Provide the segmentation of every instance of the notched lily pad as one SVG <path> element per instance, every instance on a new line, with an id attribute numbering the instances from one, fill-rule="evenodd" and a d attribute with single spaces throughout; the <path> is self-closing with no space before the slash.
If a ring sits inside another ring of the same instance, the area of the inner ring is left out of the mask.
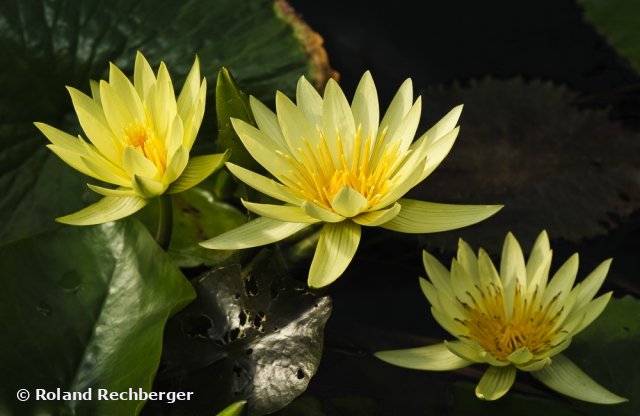
<path id="1" fill-rule="evenodd" d="M 300 283 L 293 281 L 272 267 L 257 269 L 249 273 L 242 273 L 237 264 L 217 268 L 195 280 L 194 285 L 198 294 L 197 300 L 171 320 L 166 329 L 163 365 L 158 374 L 156 389 L 161 390 L 194 392 L 192 401 L 173 404 L 170 409 L 172 415 L 208 415 L 232 401 L 246 399 L 248 415 L 260 415 L 270 413 L 283 407 L 305 390 L 310 379 L 317 370 L 322 352 L 324 325 L 330 314 L 331 302 L 328 296 L 319 297 L 311 293 Z"/>
<path id="2" fill-rule="evenodd" d="M 576 242 L 608 232 L 623 217 L 640 207 L 640 158 L 640 137 L 607 118 L 607 111 L 581 110 L 571 105 L 578 95 L 563 87 L 540 81 L 527 82 L 518 78 L 507 80 L 486 79 L 472 82 L 468 87 L 440 88 L 424 92 L 425 112 L 431 119 L 424 122 L 431 123 L 455 105 L 465 103 L 460 123 L 461 133 L 450 153 L 432 175 L 410 192 L 410 197 L 434 201 L 462 203 L 505 204 L 504 209 L 491 218 L 479 224 L 453 232 L 425 235 L 423 239 L 425 244 L 453 250 L 459 236 L 475 246 L 480 245 L 494 252 L 498 252 L 506 231 L 512 231 L 524 241 L 533 242 L 541 229 L 547 229 L 552 238 L 562 238 Z"/>

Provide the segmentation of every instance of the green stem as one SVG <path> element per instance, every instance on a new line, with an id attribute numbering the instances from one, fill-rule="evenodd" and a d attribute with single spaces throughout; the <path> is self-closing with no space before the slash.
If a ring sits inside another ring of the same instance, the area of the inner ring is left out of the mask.
<path id="1" fill-rule="evenodd" d="M 156 240 L 163 250 L 167 251 L 170 243 L 172 231 L 173 220 L 171 195 L 164 194 L 159 197 L 159 216 L 156 236 Z"/>

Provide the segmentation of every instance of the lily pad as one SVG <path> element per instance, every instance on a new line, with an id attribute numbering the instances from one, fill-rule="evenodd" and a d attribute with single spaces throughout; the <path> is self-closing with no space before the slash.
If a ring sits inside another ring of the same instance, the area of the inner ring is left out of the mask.
<path id="1" fill-rule="evenodd" d="M 453 106 L 461 103 L 465 104 L 460 123 L 461 133 L 450 153 L 432 175 L 408 194 L 414 198 L 442 202 L 496 204 L 504 204 L 504 209 L 491 218 L 476 225 L 447 233 L 425 235 L 421 240 L 428 246 L 453 250 L 460 236 L 475 246 L 481 246 L 498 254 L 505 234 L 510 230 L 524 241 L 533 242 L 540 230 L 547 229 L 550 236 L 575 242 L 607 233 L 624 217 L 640 207 L 640 177 L 637 173 L 640 166 L 640 136 L 625 129 L 619 123 L 609 120 L 606 111 L 581 110 L 572 105 L 578 96 L 564 87 L 541 81 L 526 82 L 522 79 L 498 80 L 489 78 L 472 82 L 466 87 L 438 88 L 424 92 L 426 123 L 431 123 Z"/>
<path id="2" fill-rule="evenodd" d="M 47 415 L 136 415 L 144 404 L 143 400 L 97 400 L 98 389 L 105 389 L 110 392 L 149 391 L 160 361 L 163 329 L 168 317 L 186 305 L 194 296 L 193 288 L 141 224 L 132 220 L 95 227 L 67 227 L 10 244 L 0 250 L 4 289 L 0 293 L 0 324 L 3 332 L 0 344 L 0 365 L 5 376 L 0 386 L 0 413 L 16 415 L 38 414 Z M 36 388 L 50 392 L 86 392 L 92 388 L 92 400 L 35 401 Z M 16 399 L 18 389 L 25 389 L 31 394 L 32 400 L 21 402 Z"/>
<path id="3" fill-rule="evenodd" d="M 586 19 L 593 23 L 597 29 L 620 54 L 627 59 L 636 70 L 640 72 L 640 28 L 638 25 L 638 19 L 640 15 L 640 3 L 633 0 L 578 0 L 578 4 L 583 8 Z"/>
<path id="4" fill-rule="evenodd" d="M 166 0 L 145 0 L 133 2 L 122 0 L 103 2 L 96 0 L 26 0 L 0 3 L 0 88 L 3 92 L 0 99 L 0 186 L 3 190 L 0 200 L 0 243 L 54 227 L 53 218 L 75 211 L 92 200 L 82 201 L 86 179 L 61 162 L 44 147 L 46 141 L 33 125 L 33 121 L 41 121 L 80 134 L 65 84 L 88 92 L 90 79 L 105 79 L 110 60 L 131 75 L 136 50 L 142 51 L 154 67 L 163 59 L 167 64 L 176 87 L 180 86 L 196 55 L 200 57 L 203 74 L 211 84 L 222 65 L 230 69 L 244 90 L 264 100 L 272 100 L 276 88 L 292 94 L 299 76 L 304 74 L 321 86 L 331 71 L 319 38 L 284 1 L 243 1 L 223 0 L 212 3 L 204 0 L 177 2 Z M 209 105 L 197 143 L 197 152 L 215 151 L 215 134 L 214 88 L 209 88 Z"/>
<path id="5" fill-rule="evenodd" d="M 242 399 L 247 400 L 247 415 L 263 415 L 280 409 L 304 391 L 318 367 L 322 353 L 324 325 L 330 314 L 331 302 L 328 296 L 319 297 L 307 291 L 303 284 L 289 279 L 272 267 L 260 266 L 252 271 L 242 273 L 237 264 L 217 268 L 196 279 L 194 283 L 198 296 L 192 304 L 172 319 L 166 328 L 163 368 L 158 374 L 156 389 L 170 391 L 194 391 L 192 401 L 173 404 L 168 410 L 171 415 L 208 415 L 230 402 Z"/>

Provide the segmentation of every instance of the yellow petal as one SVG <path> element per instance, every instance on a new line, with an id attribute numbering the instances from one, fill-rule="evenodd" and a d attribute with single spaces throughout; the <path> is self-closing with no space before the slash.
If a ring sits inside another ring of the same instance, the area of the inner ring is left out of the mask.
<path id="1" fill-rule="evenodd" d="M 230 151 L 224 152 L 226 153 L 200 156 L 190 158 L 180 177 L 169 185 L 167 192 L 170 194 L 182 192 L 200 183 L 215 171 L 220 168 L 229 157 Z"/>
<path id="2" fill-rule="evenodd" d="M 121 98 L 110 84 L 103 80 L 100 83 L 100 95 L 105 118 L 109 127 L 116 137 L 121 139 L 125 137 L 125 129 L 129 126 L 133 125 L 145 119 L 137 118 L 138 114 L 134 114 L 125 104 Z"/>
<path id="3" fill-rule="evenodd" d="M 206 99 L 206 91 L 207 85 L 206 80 L 203 80 L 201 84 L 198 96 L 194 104 L 190 109 L 186 116 L 182 117 L 184 134 L 183 145 L 189 150 L 191 150 L 201 124 L 204 114 Z"/>
<path id="4" fill-rule="evenodd" d="M 247 150 L 255 160 L 277 178 L 281 174 L 286 172 L 290 169 L 290 165 L 284 162 L 281 156 L 277 152 L 284 154 L 289 154 L 288 150 L 276 144 L 272 140 L 259 130 L 245 122 L 238 119 L 231 118 L 232 125 Z"/>
<path id="5" fill-rule="evenodd" d="M 453 354 L 443 343 L 415 348 L 396 350 L 381 351 L 374 353 L 377 358 L 394 365 L 406 368 L 433 371 L 445 371 L 454 370 L 469 366 L 474 363 Z"/>
<path id="6" fill-rule="evenodd" d="M 362 213 L 354 217 L 353 216 L 353 221 L 358 224 L 365 226 L 378 226 L 387 222 L 394 218 L 401 210 L 401 205 L 395 202 L 392 206 L 386 209 Z"/>
<path id="7" fill-rule="evenodd" d="M 141 99 L 133 85 L 124 73 L 112 63 L 110 64 L 109 79 L 110 90 L 118 97 L 132 118 L 141 121 L 145 119 L 145 115 Z"/>
<path id="8" fill-rule="evenodd" d="M 368 202 L 366 198 L 358 192 L 349 186 L 344 186 L 334 197 L 331 201 L 332 209 L 338 214 L 344 217 L 349 218 L 359 214 L 366 206 Z"/>
<path id="9" fill-rule="evenodd" d="M 123 158 L 123 167 L 127 174 L 132 177 L 135 175 L 139 175 L 147 177 L 155 177 L 158 173 L 158 168 L 139 151 L 132 147 L 128 146 L 124 149 Z"/>
<path id="10" fill-rule="evenodd" d="M 568 396 L 581 400 L 594 403 L 607 404 L 613 404 L 627 401 L 627 399 L 616 395 L 600 385 L 592 379 L 579 368 L 570 360 L 561 353 L 552 358 L 552 364 L 539 371 L 531 372 L 534 377 L 551 389 Z"/>
<path id="11" fill-rule="evenodd" d="M 304 141 L 308 142 L 312 148 L 315 148 L 319 142 L 319 137 L 317 129 L 312 125 L 308 121 L 302 110 L 297 107 L 291 100 L 279 91 L 276 95 L 276 103 L 277 115 L 280 127 L 285 139 L 290 154 L 299 155 L 299 149 L 304 148 Z"/>
<path id="12" fill-rule="evenodd" d="M 507 318 L 510 318 L 513 312 L 514 301 L 516 286 L 525 287 L 526 277 L 526 266 L 523 253 L 520 245 L 513 235 L 510 231 L 505 238 L 502 251 L 500 269 L 500 274 L 504 289 L 504 309 Z"/>
<path id="13" fill-rule="evenodd" d="M 122 146 L 114 135 L 105 118 L 102 108 L 92 99 L 81 92 L 71 87 L 67 87 L 71 97 L 79 122 L 89 141 L 108 159 L 113 163 L 119 164 L 122 150 Z"/>
<path id="14" fill-rule="evenodd" d="M 340 160 L 340 155 L 337 142 L 339 136 L 342 143 L 342 150 L 348 163 L 351 164 L 353 139 L 356 133 L 356 128 L 352 112 L 348 102 L 343 92 L 335 80 L 330 78 L 325 88 L 322 112 L 322 129 L 334 161 Z"/>
<path id="15" fill-rule="evenodd" d="M 112 197 L 108 196 L 95 203 L 73 214 L 57 218 L 56 221 L 71 225 L 94 225 L 117 220 L 133 214 L 141 209 L 147 204 L 149 200 L 138 196 L 118 197 Z"/>
<path id="16" fill-rule="evenodd" d="M 294 205 L 298 205 L 302 204 L 303 200 L 294 194 L 287 188 L 281 184 L 273 180 L 253 172 L 242 167 L 229 162 L 227 162 L 226 165 L 233 175 L 249 186 L 265 194 L 274 198 Z"/>
<path id="17" fill-rule="evenodd" d="M 134 70 L 134 86 L 139 96 L 142 100 L 146 99 L 148 92 L 156 82 L 156 78 L 150 65 L 139 50 L 136 55 Z"/>
<path id="18" fill-rule="evenodd" d="M 415 136 L 420 119 L 422 108 L 422 102 L 421 97 L 418 97 L 416 101 L 400 124 L 393 130 L 390 129 L 386 132 L 389 137 L 389 143 L 393 143 L 400 142 L 399 152 L 404 153 L 410 146 Z"/>
<path id="19" fill-rule="evenodd" d="M 338 223 L 328 223 L 323 226 L 309 272 L 308 283 L 309 287 L 314 288 L 320 288 L 328 285 L 337 279 L 344 271 L 353 258 L 359 244 L 361 231 L 360 226 L 350 221 L 345 221 Z"/>
<path id="20" fill-rule="evenodd" d="M 379 122 L 379 105 L 377 91 L 370 72 L 366 70 L 360 81 L 355 92 L 351 108 L 353 115 L 356 129 L 360 128 L 363 142 L 369 137 L 375 142 L 377 134 Z M 364 155 L 368 158 L 370 155 Z"/>
<path id="21" fill-rule="evenodd" d="M 435 143 L 445 136 L 450 132 L 456 127 L 464 105 L 459 105 L 450 110 L 447 114 L 425 133 L 425 135 L 430 145 Z"/>
<path id="22" fill-rule="evenodd" d="M 296 91 L 296 101 L 297 105 L 306 119 L 307 119 L 311 126 L 314 130 L 316 126 L 321 126 L 322 120 L 323 99 L 320 95 L 304 76 L 301 76 L 298 81 Z"/>
<path id="23" fill-rule="evenodd" d="M 390 142 L 388 132 L 397 130 L 397 126 L 401 124 L 412 105 L 413 99 L 413 87 L 411 79 L 406 79 L 401 86 L 392 100 L 380 124 L 378 131 L 379 136 L 377 140 L 382 142 L 376 144 L 376 148 L 384 148 L 384 146 Z M 373 162 L 377 164 L 380 154 L 374 155 Z M 387 136 L 381 137 L 381 132 L 387 131 Z"/>
<path id="24" fill-rule="evenodd" d="M 177 106 L 174 89 L 169 73 L 165 64 L 161 62 L 158 72 L 157 77 L 154 101 L 149 103 L 154 127 L 161 137 L 166 136 L 171 122 L 177 114 Z"/>
<path id="25" fill-rule="evenodd" d="M 198 56 L 196 56 L 193 64 L 185 81 L 181 91 L 177 100 L 177 111 L 180 117 L 184 119 L 187 117 L 191 109 L 197 102 L 199 94 L 201 81 L 200 68 L 200 64 Z"/>
<path id="26" fill-rule="evenodd" d="M 304 201 L 301 206 L 305 213 L 324 222 L 332 223 L 344 221 L 346 218 L 338 214 L 331 210 L 326 209 L 312 202 L 308 201 Z"/>
<path id="27" fill-rule="evenodd" d="M 224 250 L 234 250 L 261 246 L 282 240 L 311 225 L 308 223 L 296 223 L 279 221 L 264 217 L 260 217 L 252 221 L 213 238 L 199 243 L 203 247 L 211 249 Z"/>
<path id="28" fill-rule="evenodd" d="M 599 265 L 582 281 L 575 287 L 578 291 L 575 307 L 579 308 L 587 304 L 595 295 L 602 285 L 611 265 L 612 259 L 607 259 Z"/>
<path id="29" fill-rule="evenodd" d="M 390 221 L 381 225 L 382 228 L 408 233 L 427 233 L 445 231 L 460 228 L 477 223 L 493 215 L 503 207 L 499 205 L 462 205 L 434 203 L 409 199 L 400 199 L 399 202 L 402 208 L 399 214 Z"/>
<path id="30" fill-rule="evenodd" d="M 306 214 L 300 207 L 288 205 L 278 205 L 254 203 L 242 200 L 242 204 L 249 210 L 261 216 L 267 217 L 276 220 L 287 222 L 318 223 L 319 220 Z"/>
<path id="31" fill-rule="evenodd" d="M 260 131 L 261 131 L 268 137 L 277 143 L 280 147 L 284 148 L 288 147 L 278 121 L 276 114 L 274 113 L 266 106 L 253 96 L 250 96 L 250 104 L 255 120 Z"/>
<path id="32" fill-rule="evenodd" d="M 476 396 L 483 400 L 495 400 L 505 395 L 514 383 L 517 370 L 514 366 L 498 367 L 490 366 L 485 372 L 482 377 L 476 388 Z"/>
<path id="33" fill-rule="evenodd" d="M 164 183 L 170 184 L 180 177 L 188 164 L 189 159 L 189 155 L 188 150 L 184 146 L 180 146 L 178 150 L 172 156 L 162 179 Z"/>
<path id="34" fill-rule="evenodd" d="M 117 189 L 111 189 L 91 184 L 86 184 L 90 189 L 99 194 L 105 196 L 121 197 L 128 196 L 138 196 L 132 188 L 127 188 L 121 187 Z"/>
<path id="35" fill-rule="evenodd" d="M 149 178 L 137 175 L 134 175 L 132 182 L 132 187 L 135 192 L 140 196 L 147 198 L 151 198 L 162 195 L 166 191 L 166 186 L 162 182 Z"/>

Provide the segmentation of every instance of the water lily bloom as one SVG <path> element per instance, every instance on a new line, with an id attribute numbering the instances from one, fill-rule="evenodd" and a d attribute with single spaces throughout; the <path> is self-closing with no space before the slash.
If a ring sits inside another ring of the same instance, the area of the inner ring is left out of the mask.
<path id="1" fill-rule="evenodd" d="M 153 198 L 164 194 L 178 193 L 195 186 L 223 164 L 227 158 L 226 154 L 209 155 L 189 158 L 189 154 L 199 129 L 204 113 L 206 94 L 206 80 L 200 77 L 199 62 L 196 58 L 177 100 L 169 73 L 164 63 L 160 65 L 156 76 L 143 55 L 139 51 L 136 57 L 133 84 L 114 64 L 110 65 L 109 81 L 91 82 L 92 98 L 74 88 L 68 87 L 75 110 L 88 142 L 80 136 L 75 137 L 44 123 L 34 123 L 51 142 L 47 147 L 73 168 L 97 180 L 117 186 L 115 189 L 89 184 L 92 190 L 104 196 L 100 201 L 73 214 L 58 218 L 59 222 L 75 225 L 91 225 L 116 220 L 132 214 L 144 207 Z"/>
<path id="2" fill-rule="evenodd" d="M 552 255 L 547 234 L 543 231 L 537 239 L 526 264 L 520 245 L 512 234 L 508 234 L 504 243 L 499 273 L 486 252 L 480 249 L 477 256 L 465 242 L 460 239 L 457 255 L 449 270 L 426 251 L 423 258 L 429 280 L 421 278 L 420 285 L 431 306 L 432 315 L 442 327 L 457 339 L 439 344 L 409 349 L 377 352 L 375 356 L 389 363 L 408 368 L 436 371 L 452 370 L 478 363 L 490 364 L 476 388 L 477 398 L 488 400 L 498 399 L 508 391 L 514 382 L 517 370 L 526 371 L 550 388 L 571 397 L 591 402 L 606 404 L 618 403 L 627 400 L 612 393 L 594 381 L 561 352 L 568 347 L 573 336 L 580 332 L 602 313 L 611 296 L 610 292 L 593 299 L 605 279 L 611 260 L 604 261 L 590 274 L 574 287 L 578 266 L 578 255 L 574 254 L 557 270 L 552 279 L 548 280 Z"/>
<path id="3" fill-rule="evenodd" d="M 261 192 L 284 203 L 280 205 L 243 201 L 245 208 L 261 216 L 238 228 L 201 243 L 205 247 L 213 249 L 240 249 L 264 245 L 281 240 L 313 224 L 323 223 L 309 273 L 308 283 L 311 288 L 327 286 L 342 274 L 355 254 L 361 235 L 361 226 L 376 226 L 407 233 L 425 233 L 445 231 L 476 223 L 494 214 L 502 206 L 488 205 L 455 205 L 426 202 L 403 198 L 408 191 L 428 176 L 440 164 L 451 148 L 460 130 L 456 125 L 463 106 L 456 107 L 414 142 L 421 113 L 421 98 L 413 99 L 413 88 L 410 78 L 404 82 L 380 122 L 377 92 L 370 73 L 365 72 L 350 104 L 336 81 L 330 79 L 322 97 L 303 76 L 298 80 L 295 104 L 281 92 L 276 93 L 276 114 L 255 98 L 249 98 L 257 128 L 241 120 L 232 119 L 233 127 L 251 156 L 276 179 L 272 179 L 227 162 L 228 169 L 243 182 Z"/>

